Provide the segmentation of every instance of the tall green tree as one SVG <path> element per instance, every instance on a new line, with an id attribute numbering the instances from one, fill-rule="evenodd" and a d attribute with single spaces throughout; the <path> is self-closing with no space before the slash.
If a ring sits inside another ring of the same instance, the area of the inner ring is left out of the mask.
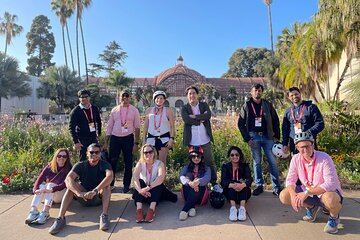
<path id="1" fill-rule="evenodd" d="M 168 97 L 169 97 L 169 94 L 164 87 L 149 85 L 148 84 L 145 88 L 139 87 L 136 88 L 135 93 L 135 98 L 139 103 L 141 100 L 145 109 L 151 106 L 153 102 L 153 98 L 152 100 L 153 94 L 154 92 L 160 90 L 165 92 Z"/>
<path id="2" fill-rule="evenodd" d="M 5 56 L 7 53 L 7 49 L 8 45 L 10 45 L 12 37 L 16 37 L 18 35 L 23 31 L 23 27 L 17 24 L 16 23 L 16 22 L 18 19 L 17 15 L 12 15 L 8 12 L 5 12 L 2 20 L 0 24 L 0 34 L 5 35 Z"/>
<path id="3" fill-rule="evenodd" d="M 1 111 L 1 98 L 5 98 L 7 99 L 10 97 L 19 97 L 19 98 L 31 95 L 32 91 L 29 82 L 28 84 L 29 79 L 24 73 L 20 72 L 18 63 L 16 59 L 12 57 L 8 57 L 3 53 L 0 52 L 0 113 Z"/>
<path id="4" fill-rule="evenodd" d="M 107 93 L 102 93 L 98 85 L 96 84 L 89 84 L 87 87 L 87 88 L 91 93 L 91 103 L 93 103 L 95 105 L 100 109 L 104 107 L 110 107 L 110 106 L 115 104 L 115 101 L 112 100 L 114 100 L 111 96 L 106 94 Z"/>
<path id="5" fill-rule="evenodd" d="M 109 87 L 112 87 L 116 89 L 116 102 L 118 105 L 120 91 L 126 88 L 132 83 L 133 83 L 134 79 L 127 77 L 125 72 L 123 71 L 115 70 L 110 73 L 109 77 L 105 79 L 104 84 Z"/>
<path id="6" fill-rule="evenodd" d="M 31 26 L 30 31 L 26 34 L 27 41 L 26 45 L 27 49 L 27 54 L 29 57 L 27 61 L 28 63 L 27 70 L 29 74 L 39 77 L 43 72 L 46 68 L 55 65 L 51 61 L 56 45 L 53 33 L 49 30 L 53 29 L 50 25 L 50 21 L 45 15 L 40 15 L 35 17 Z"/>
<path id="7" fill-rule="evenodd" d="M 237 49 L 232 55 L 228 63 L 229 67 L 228 71 L 224 75 L 223 73 L 223 77 L 258 77 L 258 73 L 254 70 L 258 62 L 266 57 L 267 53 L 271 55 L 271 51 L 265 48 L 259 48 L 247 47 L 246 49 L 242 48 Z"/>
<path id="8" fill-rule="evenodd" d="M 266 5 L 267 5 L 268 13 L 268 18 L 270 30 L 270 35 L 271 49 L 272 53 L 274 53 L 273 40 L 272 22 L 271 12 L 271 8 L 272 0 L 263 0 Z"/>
<path id="9" fill-rule="evenodd" d="M 83 49 L 84 53 L 84 57 L 86 73 L 87 85 L 88 83 L 88 76 L 87 63 L 86 50 L 84 37 L 82 25 L 82 14 L 85 8 L 91 7 L 90 6 L 92 2 L 91 0 L 69 0 L 69 6 L 72 11 L 76 11 L 76 44 L 77 48 L 78 68 L 78 72 L 79 76 L 81 76 L 80 69 L 80 63 L 79 50 L 78 37 L 79 27 L 80 25 L 80 29 L 82 38 Z"/>
<path id="10" fill-rule="evenodd" d="M 84 87 L 84 82 L 78 77 L 76 77 L 76 72 L 70 70 L 65 66 L 56 67 L 55 65 L 45 69 L 45 74 L 40 79 L 41 86 L 37 90 L 37 95 L 40 97 L 50 99 L 54 101 L 57 104 L 59 113 L 64 113 L 64 106 L 72 106 L 76 104 L 77 99 L 77 91 Z"/>
<path id="11" fill-rule="evenodd" d="M 69 31 L 67 21 L 71 16 L 73 13 L 71 9 L 69 7 L 67 3 L 68 0 L 52 0 L 51 5 L 52 5 L 52 9 L 59 18 L 62 29 L 62 37 L 64 54 L 66 66 L 68 67 L 67 53 L 66 46 L 64 30 L 65 27 L 67 29 L 66 30 L 68 42 L 70 54 L 72 66 L 72 70 L 75 71 L 74 64 L 72 49 L 71 44 Z"/>
<path id="12" fill-rule="evenodd" d="M 109 73 L 116 69 L 121 67 L 127 57 L 127 54 L 116 41 L 112 41 L 104 48 L 106 49 L 102 52 L 104 53 L 99 54 L 99 58 L 104 64 L 101 68 Z"/>

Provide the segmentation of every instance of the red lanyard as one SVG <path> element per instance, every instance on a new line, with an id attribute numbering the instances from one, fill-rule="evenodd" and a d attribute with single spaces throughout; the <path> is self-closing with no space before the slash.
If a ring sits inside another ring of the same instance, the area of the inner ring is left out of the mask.
<path id="1" fill-rule="evenodd" d="M 293 119 L 295 123 L 298 123 L 301 119 L 305 109 L 305 105 L 303 105 L 300 112 L 299 118 L 297 120 L 294 114 L 294 112 L 293 108 L 290 108 L 291 114 Z"/>
<path id="2" fill-rule="evenodd" d="M 193 174 L 194 178 L 197 178 L 198 176 L 198 166 L 195 166 L 194 171 L 193 169 Z"/>
<path id="3" fill-rule="evenodd" d="M 90 121 L 88 116 L 85 110 L 84 108 L 83 111 L 87 119 L 87 120 L 89 123 L 94 122 L 93 119 L 92 107 L 90 105 L 90 113 L 91 121 Z"/>
<path id="4" fill-rule="evenodd" d="M 120 118 L 121 126 L 122 126 L 126 125 L 127 117 L 128 117 L 129 105 L 127 108 L 125 118 L 123 123 L 122 114 L 122 108 L 120 105 L 120 112 L 119 110 Z"/>
<path id="5" fill-rule="evenodd" d="M 308 184 L 313 185 L 314 176 L 314 172 L 315 168 L 316 158 L 314 157 L 312 168 L 311 182 L 310 180 L 309 182 L 308 175 L 304 161 L 303 163 L 303 167 L 307 183 L 306 184 L 310 183 Z"/>
<path id="6" fill-rule="evenodd" d="M 254 106 L 252 102 L 251 103 L 251 104 L 255 117 L 257 117 L 257 114 Z M 260 117 L 262 116 L 262 112 L 263 112 L 262 106 L 261 106 L 259 118 Z"/>
<path id="7" fill-rule="evenodd" d="M 199 113 L 195 114 L 194 109 L 195 111 L 196 105 L 193 109 L 192 105 L 191 108 L 193 115 L 197 115 L 201 114 L 200 113 L 199 103 L 197 106 L 198 112 Z"/>
<path id="8" fill-rule="evenodd" d="M 232 179 L 236 181 L 238 181 L 239 177 L 238 172 L 238 167 L 237 169 L 233 169 L 232 172 Z M 236 172 L 236 177 L 235 175 Z"/>
<path id="9" fill-rule="evenodd" d="M 151 182 L 152 172 L 153 165 L 152 163 L 151 168 L 148 168 L 147 163 L 146 166 L 146 177 L 148 181 L 149 186 Z"/>
<path id="10" fill-rule="evenodd" d="M 155 112 L 156 108 L 155 106 L 154 108 L 154 126 L 155 130 L 158 128 L 160 128 L 162 120 L 163 110 L 163 108 L 161 108 L 160 120 L 159 121 L 159 126 L 157 126 L 156 121 L 156 110 Z"/>

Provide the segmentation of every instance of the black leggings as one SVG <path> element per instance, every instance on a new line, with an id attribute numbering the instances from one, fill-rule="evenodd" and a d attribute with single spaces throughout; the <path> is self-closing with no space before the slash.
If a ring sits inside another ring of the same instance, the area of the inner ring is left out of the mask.
<path id="1" fill-rule="evenodd" d="M 161 200 L 163 188 L 165 186 L 162 184 L 160 185 L 155 187 L 150 190 L 151 196 L 147 198 L 140 194 L 139 193 L 136 189 L 134 189 L 133 198 L 135 200 L 135 204 L 138 202 L 145 203 L 149 203 L 154 202 L 159 203 L 160 199 Z M 140 181 L 141 188 L 143 188 L 147 186 L 143 180 L 142 179 L 138 180 Z"/>
<path id="2" fill-rule="evenodd" d="M 228 201 L 232 200 L 235 201 L 236 204 L 241 204 L 239 203 L 243 200 L 247 201 L 251 196 L 251 191 L 249 187 L 244 187 L 240 192 L 233 190 L 235 189 L 229 188 L 225 188 L 224 187 L 223 192 L 225 196 L 228 200 Z"/>
<path id="3" fill-rule="evenodd" d="M 184 184 L 182 189 L 185 202 L 185 204 L 182 210 L 183 211 L 188 212 L 190 209 L 196 207 L 194 206 L 201 203 L 204 196 L 206 186 L 199 186 L 199 191 L 197 192 L 195 192 L 195 190 L 189 186 L 185 185 Z"/>

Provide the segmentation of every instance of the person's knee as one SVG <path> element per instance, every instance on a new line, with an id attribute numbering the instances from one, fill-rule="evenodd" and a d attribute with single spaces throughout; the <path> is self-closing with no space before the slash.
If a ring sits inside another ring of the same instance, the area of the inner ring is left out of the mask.
<path id="1" fill-rule="evenodd" d="M 289 192 L 287 188 L 286 188 L 280 192 L 279 199 L 282 204 L 289 204 L 290 202 L 290 196 Z"/>
<path id="2" fill-rule="evenodd" d="M 341 200 L 339 195 L 335 192 L 325 192 L 322 197 L 322 200 L 326 208 L 331 208 L 329 209 L 337 208 L 341 207 Z"/>

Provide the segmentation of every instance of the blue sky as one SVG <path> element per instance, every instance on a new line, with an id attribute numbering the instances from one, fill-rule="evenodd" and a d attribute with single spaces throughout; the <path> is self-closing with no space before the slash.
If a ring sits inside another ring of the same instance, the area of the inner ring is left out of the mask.
<path id="1" fill-rule="evenodd" d="M 127 53 L 129 57 L 125 60 L 124 69 L 130 77 L 153 77 L 176 64 L 176 59 L 181 52 L 185 65 L 199 72 L 206 77 L 219 77 L 228 70 L 228 61 L 234 51 L 238 48 L 244 48 L 249 46 L 270 48 L 270 41 L 267 8 L 262 0 L 152 0 L 93 0 L 90 8 L 85 10 L 83 14 L 83 23 L 88 59 L 88 63 L 99 62 L 98 56 L 109 42 L 114 40 L 118 42 Z M 25 28 L 19 37 L 13 38 L 12 42 L 8 49 L 8 54 L 17 58 L 20 62 L 21 69 L 25 70 L 27 64 L 26 45 L 26 34 L 29 30 L 33 19 L 38 15 L 43 14 L 49 18 L 55 38 L 57 44 L 53 60 L 58 65 L 65 65 L 59 20 L 51 10 L 50 0 L 0 0 L 0 17 L 6 11 L 18 16 L 18 23 Z M 273 0 L 272 9 L 274 43 L 284 27 L 288 27 L 296 21 L 304 22 L 310 21 L 317 9 L 318 1 L 312 0 Z M 74 17 L 69 21 L 70 33 L 73 37 L 73 50 L 75 55 L 75 23 Z M 0 49 L 4 51 L 5 37 L 0 35 Z M 82 69 L 82 75 L 86 72 Z M 81 58 L 83 68 L 83 58 Z"/>

